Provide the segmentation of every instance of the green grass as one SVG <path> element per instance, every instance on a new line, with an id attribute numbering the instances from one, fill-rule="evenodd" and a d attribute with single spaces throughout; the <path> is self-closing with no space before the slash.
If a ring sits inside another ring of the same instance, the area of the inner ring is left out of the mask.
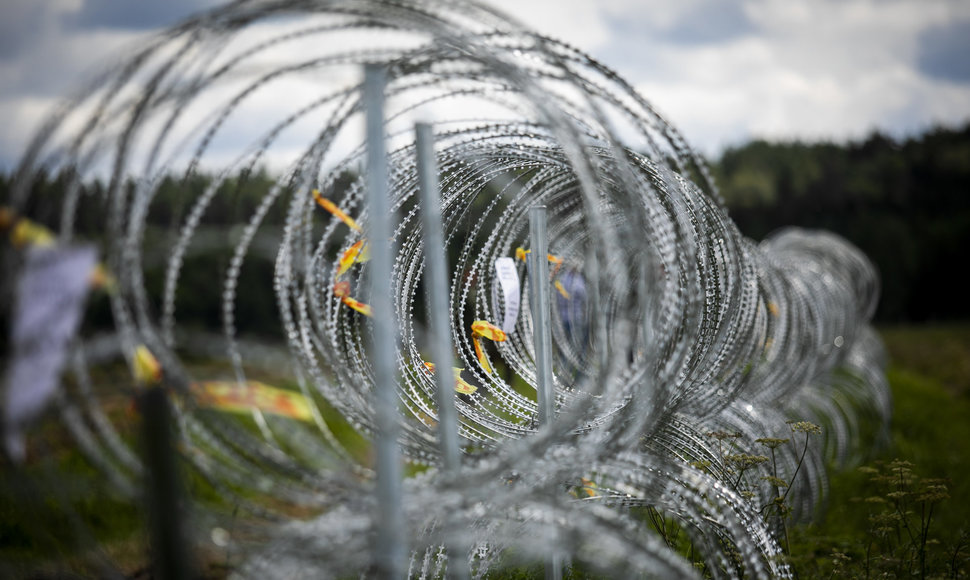
<path id="1" fill-rule="evenodd" d="M 950 497 L 937 503 L 928 536 L 937 543 L 927 544 L 928 567 L 946 577 L 954 553 L 958 578 L 968 575 L 967 551 L 954 551 L 963 531 L 970 531 L 970 325 L 881 328 L 890 358 L 888 376 L 894 399 L 891 445 L 874 454 L 869 464 L 884 467 L 896 457 L 912 463 L 912 471 L 922 479 L 945 479 Z M 45 428 L 41 443 L 50 454 L 28 466 L 27 472 L 6 471 L 0 481 L 0 577 L 53 577 L 68 571 L 88 577 L 99 576 L 97 558 L 105 557 L 130 574 L 144 567 L 146 550 L 140 508 L 108 491 L 95 470 L 74 450 L 63 428 L 54 421 Z M 853 468 L 831 476 L 827 509 L 815 523 L 797 526 L 792 531 L 792 565 L 800 578 L 865 576 L 862 563 L 873 536 L 871 517 L 881 506 L 864 500 L 887 491 L 872 483 L 871 475 Z M 323 406 L 324 418 L 357 459 L 368 462 L 369 446 L 331 407 Z M 542 566 L 513 566 L 495 573 L 491 578 L 542 578 Z M 195 495 L 213 501 L 212 490 L 190 472 L 186 482 Z M 846 555 L 838 567 L 833 564 L 833 551 Z M 570 577 L 582 578 L 588 575 L 577 568 L 569 571 Z M 57 490 L 56 494 L 30 493 L 35 489 Z M 120 405 L 110 411 L 115 419 L 124 411 Z"/>
<path id="2" fill-rule="evenodd" d="M 882 333 L 890 355 L 888 375 L 894 398 L 893 427 L 893 456 L 909 460 L 924 477 L 949 478 L 951 498 L 947 507 L 940 515 L 941 527 L 970 529 L 970 326 L 931 326 L 927 327 L 885 329 Z"/>
<path id="3" fill-rule="evenodd" d="M 868 465 L 883 468 L 894 459 L 907 460 L 918 478 L 945 480 L 950 498 L 939 502 L 934 511 L 928 534 L 932 542 L 927 545 L 933 572 L 941 576 L 968 573 L 967 550 L 956 551 L 970 529 L 970 326 L 894 327 L 880 330 L 891 359 L 887 373 L 893 396 L 892 445 L 875 455 Z M 873 519 L 886 507 L 869 498 L 885 495 L 885 487 L 870 481 L 873 477 L 858 468 L 832 474 L 828 508 L 817 523 L 797 527 L 793 546 L 793 564 L 802 577 L 840 577 L 865 576 L 864 565 L 867 547 L 871 554 L 879 548 L 879 541 L 873 542 Z M 849 557 L 836 567 L 833 563 L 833 551 Z M 919 518 L 919 506 L 914 504 L 912 518 Z M 870 577 L 876 577 L 875 566 L 870 566 Z"/>
<path id="4" fill-rule="evenodd" d="M 0 485 L 0 577 L 8 578 L 29 577 L 63 577 L 69 571 L 91 577 L 99 576 L 99 559 L 107 558 L 127 573 L 132 573 L 140 567 L 147 549 L 143 532 L 144 526 L 140 507 L 110 490 L 97 471 L 87 463 L 79 453 L 62 449 L 67 437 L 58 424 L 46 426 L 45 437 L 34 446 L 49 448 L 54 452 L 19 469 L 4 464 Z"/>
<path id="5" fill-rule="evenodd" d="M 950 324 L 915 327 L 909 326 L 886 327 L 879 331 L 885 343 L 890 357 L 892 369 L 906 371 L 936 382 L 948 393 L 961 400 L 970 399 L 970 324 Z"/>
<path id="6" fill-rule="evenodd" d="M 945 479 L 950 498 L 938 502 L 928 529 L 927 569 L 934 573 L 926 577 L 965 577 L 970 571 L 970 549 L 957 547 L 970 529 L 970 325 L 895 327 L 880 330 L 890 358 L 887 374 L 894 401 L 890 444 L 872 452 L 869 465 L 878 466 L 885 472 L 889 463 L 897 458 L 910 462 L 915 476 L 923 480 Z M 832 470 L 827 505 L 815 522 L 794 527 L 791 537 L 792 547 L 791 564 L 798 578 L 867 577 L 865 567 L 867 547 L 870 554 L 869 577 L 876 578 L 880 572 L 909 571 L 911 563 L 915 577 L 919 577 L 918 558 L 896 545 L 900 562 L 875 562 L 880 547 L 871 545 L 873 524 L 870 517 L 885 510 L 885 506 L 865 499 L 887 494 L 886 483 L 873 483 L 871 474 L 854 467 L 841 472 Z M 543 569 L 539 567 L 515 567 L 501 572 L 495 578 L 543 578 Z M 911 502 L 909 519 L 919 521 L 918 502 Z"/>

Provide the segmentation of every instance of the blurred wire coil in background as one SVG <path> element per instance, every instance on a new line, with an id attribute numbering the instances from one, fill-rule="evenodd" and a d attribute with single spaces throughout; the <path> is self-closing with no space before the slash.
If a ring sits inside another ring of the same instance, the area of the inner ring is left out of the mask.
<path id="1" fill-rule="evenodd" d="M 758 512 L 778 491 L 760 483 L 765 465 L 740 475 L 727 462 L 718 433 L 745 438 L 809 436 L 793 419 L 823 426 L 825 454 L 788 445 L 776 449 L 782 472 L 796 476 L 789 499 L 798 517 L 809 518 L 825 496 L 827 459 L 847 464 L 862 455 L 864 417 L 886 423 L 891 412 L 881 345 L 868 325 L 879 295 L 876 272 L 863 254 L 835 235 L 788 229 L 758 245 L 743 237 L 729 218 L 704 162 L 672 126 L 614 72 L 563 43 L 540 36 L 481 4 L 428 0 L 239 1 L 189 19 L 149 43 L 57 110 L 24 154 L 7 212 L 7 230 L 26 219 L 49 224 L 58 245 L 91 244 L 113 279 L 106 294 L 110 323 L 86 323 L 74 345 L 56 408 L 84 455 L 122 495 L 137 498 L 144 471 L 126 430 L 105 410 L 107 401 L 136 395 L 137 381 L 116 381 L 109 387 L 90 377 L 122 359 L 137 371 L 139 352 L 155 358 L 175 404 L 180 456 L 221 498 L 196 501 L 195 543 L 227 525 L 227 504 L 252 516 L 250 532 L 230 539 L 244 556 L 235 571 L 242 577 L 336 577 L 369 569 L 369 539 L 382 520 L 373 508 L 371 459 L 352 442 L 376 432 L 369 357 L 366 164 L 362 142 L 361 65 L 380 64 L 387 72 L 386 138 L 394 225 L 393 326 L 401 332 L 397 362 L 402 451 L 415 472 L 405 480 L 404 504 L 413 576 L 436 576 L 448 564 L 442 545 L 464 545 L 475 578 L 515 557 L 530 561 L 556 552 L 594 569 L 617 575 L 695 576 L 698 572 L 629 509 L 648 506 L 682 523 L 712 576 L 787 576 L 773 524 Z M 463 470 L 451 478 L 440 472 L 434 373 L 429 370 L 423 228 L 420 223 L 413 123 L 433 121 L 450 277 L 450 325 L 455 351 Z M 529 250 L 528 209 L 539 204 L 549 209 L 556 421 L 539 429 L 526 255 Z M 220 381 L 241 389 L 267 376 L 284 378 L 308 410 L 299 420 L 253 406 L 245 420 L 212 410 L 199 396 L 200 386 Z M 273 295 L 270 336 L 256 336 L 248 294 Z M 3 297 L 11 304 L 23 248 L 5 247 Z M 34 186 L 40 171 L 65 180 L 64 198 L 47 199 Z M 511 260 L 517 290 L 509 291 L 495 267 L 498 259 Z M 493 341 L 472 327 L 480 320 L 502 330 Z M 208 309 L 193 306 L 196 295 L 212 296 Z M 195 256 L 217 254 L 217 268 Z M 338 422 L 360 435 L 343 437 Z"/>

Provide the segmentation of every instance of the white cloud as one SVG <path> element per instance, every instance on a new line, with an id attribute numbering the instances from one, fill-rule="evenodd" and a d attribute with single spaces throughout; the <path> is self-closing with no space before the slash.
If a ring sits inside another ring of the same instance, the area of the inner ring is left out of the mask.
<path id="1" fill-rule="evenodd" d="M 845 139 L 861 137 L 875 129 L 897 134 L 910 133 L 936 122 L 952 124 L 970 121 L 970 88 L 923 77 L 916 69 L 920 32 L 970 16 L 970 4 L 941 0 L 745 0 L 742 14 L 751 27 L 740 26 L 736 34 L 717 42 L 677 41 L 672 31 L 688 31 L 685 21 L 720 17 L 718 0 L 684 0 L 673 4 L 665 0 L 533 1 L 500 0 L 494 3 L 541 30 L 563 38 L 590 53 L 625 77 L 701 150 L 713 155 L 725 146 L 753 137 L 784 139 Z"/>
<path id="2" fill-rule="evenodd" d="M 930 80 L 915 69 L 919 32 L 952 18 L 953 2 L 804 1 L 779 3 L 768 0 L 753 0 L 745 7 L 760 33 L 722 44 L 687 46 L 645 45 L 657 61 L 651 70 L 619 71 L 637 78 L 637 89 L 650 100 L 701 149 L 712 155 L 725 145 L 753 137 L 780 139 L 844 139 L 861 137 L 875 128 L 896 134 L 922 129 L 934 122 L 952 124 L 970 121 L 970 87 Z"/>
<path id="3" fill-rule="evenodd" d="M 594 0 L 589 1 L 549 0 L 486 0 L 486 3 L 495 7 L 517 20 L 523 25 L 546 35 L 566 42 L 584 51 L 590 51 L 608 42 L 611 34 L 603 7 Z"/>
<path id="4" fill-rule="evenodd" d="M 896 134 L 921 129 L 935 122 L 954 124 L 970 120 L 970 85 L 928 77 L 917 70 L 921 33 L 957 20 L 970 21 L 970 3 L 942 0 L 746 0 L 726 12 L 720 0 L 535 0 L 494 0 L 490 3 L 524 24 L 589 52 L 629 81 L 701 150 L 714 155 L 724 146 L 751 137 L 841 139 L 859 137 L 876 128 Z M 17 143 L 25 143 L 29 129 L 40 119 L 39 109 L 57 95 L 64 95 L 106 59 L 131 52 L 118 49 L 143 36 L 108 28 L 75 29 L 66 26 L 64 18 L 79 9 L 81 0 L 17 0 L 0 8 L 0 32 L 10 29 L 9 43 L 0 45 L 0 113 L 7 127 L 0 141 L 0 161 L 9 164 Z M 283 90 L 254 104 L 254 118 L 271 115 L 274 101 L 287 98 Z M 33 23 L 33 35 L 15 34 L 7 14 Z M 711 33 L 720 18 L 732 29 L 723 34 Z M 283 62 L 293 54 L 281 51 L 276 61 Z"/>
<path id="5" fill-rule="evenodd" d="M 0 170 L 5 169 L 2 160 L 10 160 L 10 164 L 21 155 L 27 144 L 26 139 L 37 130 L 41 123 L 56 103 L 54 99 L 32 98 L 0 100 L 0 119 L 4 119 L 4 129 L 0 133 Z"/>

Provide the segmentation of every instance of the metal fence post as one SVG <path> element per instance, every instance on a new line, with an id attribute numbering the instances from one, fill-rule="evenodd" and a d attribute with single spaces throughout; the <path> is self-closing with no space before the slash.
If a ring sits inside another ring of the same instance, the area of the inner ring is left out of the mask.
<path id="1" fill-rule="evenodd" d="M 386 84 L 386 73 L 382 66 L 370 64 L 364 67 L 363 104 L 366 119 L 367 185 L 369 212 L 368 242 L 371 247 L 370 298 L 372 309 L 373 334 L 371 340 L 370 356 L 375 376 L 375 408 L 377 421 L 376 448 L 376 484 L 378 515 L 377 534 L 373 557 L 380 577 L 390 579 L 404 578 L 406 571 L 405 525 L 402 504 L 402 459 L 397 440 L 400 431 L 395 380 L 396 368 L 397 335 L 393 319 L 391 293 L 392 255 L 390 240 L 392 231 L 388 187 L 388 174 L 384 126 L 384 92 Z"/>
<path id="2" fill-rule="evenodd" d="M 138 405 L 142 418 L 142 436 L 146 471 L 144 475 L 147 494 L 148 515 L 152 550 L 152 567 L 154 576 L 162 580 L 177 580 L 194 577 L 195 571 L 192 553 L 187 541 L 186 502 L 183 493 L 172 423 L 173 415 L 167 394 L 163 388 L 156 386 L 139 395 Z"/>
<path id="3" fill-rule="evenodd" d="M 454 382 L 451 369 L 454 365 L 450 335 L 450 324 L 446 256 L 442 229 L 439 187 L 431 126 L 420 122 L 415 128 L 422 224 L 424 229 L 424 238 L 426 282 L 429 298 L 432 360 L 436 369 L 435 375 L 438 412 L 438 432 L 445 472 L 452 477 L 460 472 L 460 455 L 457 416 L 455 405 Z M 470 574 L 464 543 L 459 540 L 448 546 L 448 576 L 455 580 L 467 580 Z"/>
<path id="4" fill-rule="evenodd" d="M 446 471 L 456 473 L 460 468 L 460 455 L 453 379 L 450 368 L 454 366 L 450 336 L 447 266 L 442 228 L 436 161 L 434 155 L 431 125 L 420 123 L 416 125 L 416 141 L 422 224 L 424 229 L 424 239 L 426 278 L 429 300 L 432 345 L 432 359 L 436 369 L 436 378 L 438 413 L 438 432 Z"/>
<path id="5" fill-rule="evenodd" d="M 552 374 L 550 290 L 547 256 L 548 249 L 547 228 L 547 218 L 545 206 L 530 207 L 530 242 L 531 250 L 529 255 L 530 265 L 530 280 L 536 361 L 537 380 L 538 420 L 540 425 L 546 425 L 554 420 L 555 408 L 555 397 Z"/>
<path id="6" fill-rule="evenodd" d="M 530 286 L 536 362 L 537 382 L 538 420 L 541 428 L 549 426 L 555 420 L 555 394 L 552 370 L 551 307 L 550 286 L 547 256 L 548 252 L 547 215 L 545 206 L 535 206 L 530 208 L 529 216 L 530 228 Z M 554 528 L 550 533 L 550 546 L 552 550 L 545 564 L 545 580 L 562 580 L 562 565 L 559 555 L 555 550 L 556 539 Z"/>

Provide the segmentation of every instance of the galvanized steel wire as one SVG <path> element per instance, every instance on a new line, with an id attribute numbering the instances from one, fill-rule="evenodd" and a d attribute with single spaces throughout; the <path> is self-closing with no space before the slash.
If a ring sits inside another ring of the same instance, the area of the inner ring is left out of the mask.
<path id="1" fill-rule="evenodd" d="M 404 505 L 413 576 L 432 576 L 448 565 L 441 546 L 460 538 L 476 578 L 510 557 L 540 558 L 554 551 L 609 574 L 697 575 L 691 564 L 667 547 L 629 507 L 650 506 L 681 522 L 714 577 L 787 576 L 775 531 L 758 508 L 773 499 L 758 467 L 745 476 L 756 497 L 742 496 L 711 432 L 740 433 L 755 452 L 758 437 L 796 437 L 786 420 L 806 420 L 823 426 L 826 444 L 800 457 L 795 445 L 778 448 L 780 471 L 798 474 L 789 498 L 798 515 L 811 516 L 826 490 L 826 458 L 847 463 L 858 456 L 862 417 L 888 421 L 891 404 L 882 371 L 881 345 L 868 325 L 879 294 L 876 272 L 862 253 L 833 234 L 788 229 L 757 245 L 737 232 L 705 165 L 676 129 L 614 72 L 568 45 L 539 35 L 482 4 L 437 0 L 242 0 L 194 17 L 152 40 L 58 111 L 25 152 L 12 198 L 14 211 L 35 211 L 47 202 L 30 194 L 36 170 L 67 172 L 69 194 L 57 208 L 59 241 L 95 243 L 118 282 L 111 302 L 113 337 L 82 336 L 71 373 L 80 387 L 70 391 L 62 407 L 85 417 L 69 426 L 87 454 L 120 489 L 136 489 L 143 470 L 90 388 L 89 368 L 144 343 L 160 359 L 166 383 L 180 399 L 178 424 L 184 459 L 228 500 L 271 523 L 237 570 L 241 577 L 335 577 L 368 569 L 368 539 L 382 521 L 373 509 L 371 465 L 333 433 L 333 414 L 321 405 L 308 425 L 254 411 L 255 431 L 193 404 L 188 385 L 202 380 L 194 355 L 227 361 L 238 383 L 258 376 L 261 356 L 277 375 L 289 376 L 309 400 L 326 406 L 367 439 L 378 429 L 372 396 L 374 375 L 365 350 L 371 321 L 334 292 L 337 283 L 365 304 L 370 262 L 357 261 L 338 275 L 346 251 L 366 236 L 314 201 L 314 188 L 367 230 L 366 167 L 361 140 L 360 66 L 380 63 L 388 73 L 386 137 L 394 234 L 392 326 L 400 331 L 397 365 L 402 452 L 419 473 L 405 480 Z M 457 476 L 441 473 L 434 377 L 428 370 L 423 239 L 412 123 L 421 118 L 433 120 L 445 242 L 450 264 L 450 327 L 461 377 L 476 389 L 456 398 L 465 463 Z M 555 422 L 539 427 L 527 267 L 515 252 L 529 250 L 528 208 L 548 207 L 553 313 Z M 208 275 L 221 294 L 221 336 L 202 335 L 193 317 L 182 314 L 188 256 L 204 247 L 220 248 L 226 267 Z M 242 271 L 269 255 L 274 273 L 259 282 L 276 296 L 278 326 L 286 344 L 257 344 L 240 333 Z M 216 198 L 265 164 L 279 171 L 275 182 L 225 237 L 205 236 Z M 507 308 L 494 264 L 498 258 L 514 258 L 522 304 L 504 341 L 479 340 L 471 329 L 476 320 L 501 325 Z M 199 172 L 215 176 L 201 195 L 188 199 L 164 236 L 149 227 L 163 203 L 155 197 L 169 175 L 186 184 Z M 307 510 L 290 521 L 252 495 L 267 494 Z M 92 205 L 104 213 L 103 228 L 81 228 L 75 212 Z M 163 279 L 145 277 L 146 266 L 162 250 L 165 264 Z M 595 482 L 597 491 L 581 500 L 565 492 L 582 480 Z M 94 178 L 107 185 L 95 196 L 82 186 Z"/>

